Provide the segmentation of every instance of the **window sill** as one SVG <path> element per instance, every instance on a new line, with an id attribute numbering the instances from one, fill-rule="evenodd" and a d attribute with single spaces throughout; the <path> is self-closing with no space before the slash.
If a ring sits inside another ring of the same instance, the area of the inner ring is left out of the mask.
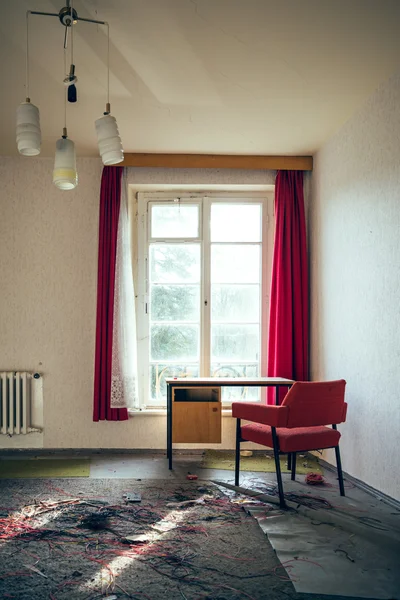
<path id="1" fill-rule="evenodd" d="M 162 416 L 166 417 L 167 413 L 167 409 L 159 408 L 151 409 L 150 407 L 145 409 L 128 409 L 128 413 L 130 417 L 145 416 Z M 222 410 L 222 417 L 232 417 L 232 412 L 231 408 L 227 408 Z"/>

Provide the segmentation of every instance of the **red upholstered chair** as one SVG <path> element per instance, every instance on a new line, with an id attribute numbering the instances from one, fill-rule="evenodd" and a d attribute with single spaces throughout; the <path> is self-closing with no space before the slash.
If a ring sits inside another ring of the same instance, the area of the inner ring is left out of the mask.
<path id="1" fill-rule="evenodd" d="M 345 496 L 339 446 L 340 434 L 335 425 L 346 421 L 347 404 L 344 400 L 346 382 L 342 380 L 322 382 L 295 382 L 280 406 L 262 405 L 257 403 L 239 402 L 232 403 L 232 416 L 237 418 L 236 445 L 235 486 L 239 486 L 240 442 L 249 441 L 273 448 L 274 454 L 280 502 L 281 507 L 285 506 L 279 457 L 280 453 L 291 455 L 291 479 L 295 480 L 296 462 L 296 453 L 329 448 L 335 448 L 340 494 Z M 242 419 L 248 422 L 242 425 Z"/>

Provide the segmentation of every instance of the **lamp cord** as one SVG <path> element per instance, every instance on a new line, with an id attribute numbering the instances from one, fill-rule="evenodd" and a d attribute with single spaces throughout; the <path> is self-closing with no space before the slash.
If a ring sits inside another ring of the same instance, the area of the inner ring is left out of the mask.
<path id="1" fill-rule="evenodd" d="M 109 80 L 110 66 L 110 43 L 109 26 L 108 22 L 106 23 L 107 29 L 107 105 L 109 105 L 110 101 L 110 96 L 109 92 L 110 88 Z"/>
<path id="2" fill-rule="evenodd" d="M 30 101 L 29 82 L 29 17 L 30 11 L 27 11 L 26 14 L 26 97 L 27 101 Z"/>
<path id="3" fill-rule="evenodd" d="M 67 126 L 67 96 L 68 90 L 69 89 L 64 86 L 63 85 L 64 99 L 64 132 L 66 132 Z M 64 73 L 66 73 L 67 65 L 67 58 L 66 53 L 67 55 L 67 50 L 64 46 L 63 59 L 64 57 Z"/>
<path id="4" fill-rule="evenodd" d="M 73 28 L 74 24 L 73 13 L 73 0 L 71 0 L 71 42 L 71 64 L 74 64 L 73 55 L 73 43 L 74 37 Z"/>

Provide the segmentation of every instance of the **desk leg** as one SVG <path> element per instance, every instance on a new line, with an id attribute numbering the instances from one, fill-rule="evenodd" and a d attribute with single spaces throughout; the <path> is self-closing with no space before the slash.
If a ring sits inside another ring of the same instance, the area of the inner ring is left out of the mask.
<path id="1" fill-rule="evenodd" d="M 169 463 L 169 470 L 172 470 L 172 392 L 171 385 L 167 383 L 167 456 Z"/>
<path id="2" fill-rule="evenodd" d="M 238 418 L 236 424 L 236 439 L 235 462 L 235 486 L 239 486 L 239 481 L 240 459 L 240 453 L 241 431 L 241 419 Z"/>
<path id="3" fill-rule="evenodd" d="M 275 405 L 278 406 L 279 404 L 279 392 L 280 386 L 276 386 L 275 389 Z"/>

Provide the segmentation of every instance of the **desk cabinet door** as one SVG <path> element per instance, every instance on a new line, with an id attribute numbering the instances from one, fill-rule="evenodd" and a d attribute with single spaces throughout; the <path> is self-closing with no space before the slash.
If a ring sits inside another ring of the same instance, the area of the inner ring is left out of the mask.
<path id="1" fill-rule="evenodd" d="M 172 404 L 173 416 L 172 439 L 174 443 L 221 443 L 221 412 L 220 389 L 202 389 L 184 388 L 175 390 Z"/>

